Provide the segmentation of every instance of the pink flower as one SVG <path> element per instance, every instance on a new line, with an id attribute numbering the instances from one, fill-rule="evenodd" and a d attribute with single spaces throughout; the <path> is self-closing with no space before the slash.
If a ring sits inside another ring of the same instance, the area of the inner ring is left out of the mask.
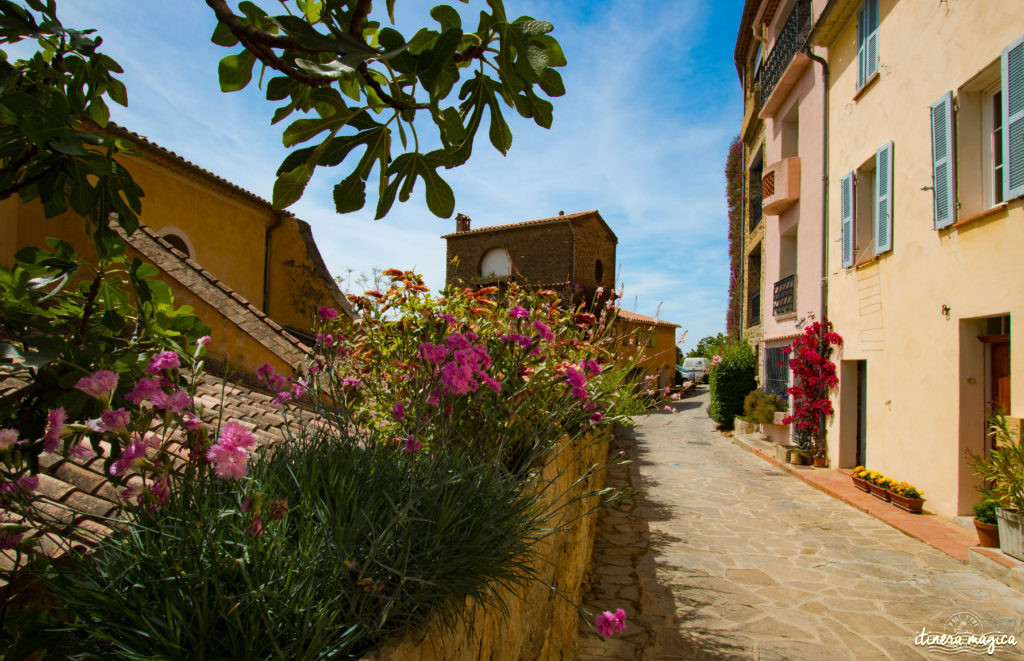
<path id="1" fill-rule="evenodd" d="M 196 342 L 197 346 L 202 347 L 207 347 L 211 343 L 212 339 L 210 336 L 206 335 L 199 338 Z"/>
<path id="2" fill-rule="evenodd" d="M 264 528 L 262 519 L 259 515 L 255 515 L 253 520 L 251 524 L 247 527 L 247 531 L 257 537 L 261 537 L 263 534 L 263 528 Z"/>
<path id="3" fill-rule="evenodd" d="M 170 394 L 161 391 L 152 396 L 152 402 L 155 409 L 164 411 L 170 414 L 175 414 L 180 412 L 186 408 L 191 404 L 191 399 L 186 391 L 179 389 Z"/>
<path id="4" fill-rule="evenodd" d="M 588 377 L 592 377 L 601 373 L 602 369 L 601 365 L 592 359 L 581 361 L 581 369 L 583 369 Z"/>
<path id="5" fill-rule="evenodd" d="M 200 428 L 202 425 L 201 419 L 191 412 L 185 412 L 182 418 L 182 425 L 186 431 L 194 431 Z"/>
<path id="6" fill-rule="evenodd" d="M 114 476 L 118 476 L 122 474 L 129 468 L 139 466 L 146 459 L 147 444 L 142 440 L 136 440 L 124 449 L 120 457 L 113 462 L 109 469 L 110 474 Z"/>
<path id="7" fill-rule="evenodd" d="M 352 387 L 356 387 L 361 386 L 362 382 L 359 378 L 345 377 L 342 383 L 343 387 L 347 388 Z"/>
<path id="8" fill-rule="evenodd" d="M 285 388 L 287 381 L 286 377 L 277 372 L 274 367 L 265 362 L 256 371 L 258 380 L 268 386 L 272 391 L 277 392 Z"/>
<path id="9" fill-rule="evenodd" d="M 595 424 L 599 423 L 603 420 L 604 416 L 601 411 L 595 411 L 590 417 L 590 421 Z"/>
<path id="10" fill-rule="evenodd" d="M 330 307 L 324 306 L 318 306 L 318 315 L 320 319 L 328 320 L 332 320 L 338 317 L 338 313 L 336 309 Z"/>
<path id="11" fill-rule="evenodd" d="M 43 449 L 48 452 L 54 452 L 60 447 L 61 437 L 64 435 L 66 414 L 63 406 L 58 408 L 49 410 L 47 414 L 47 425 L 43 440 Z"/>
<path id="12" fill-rule="evenodd" d="M 412 453 L 416 452 L 422 445 L 421 441 L 416 440 L 414 435 L 410 435 L 405 441 L 405 447 L 407 452 Z"/>
<path id="13" fill-rule="evenodd" d="M 39 479 L 37 476 L 23 476 L 18 478 L 17 485 L 21 490 L 28 492 L 38 489 Z"/>
<path id="14" fill-rule="evenodd" d="M 173 351 L 162 351 L 152 357 L 150 360 L 146 370 L 150 374 L 155 376 L 161 374 L 166 370 L 176 369 L 180 367 L 180 362 L 177 353 Z"/>
<path id="15" fill-rule="evenodd" d="M 156 394 L 162 392 L 161 381 L 156 378 L 145 378 L 138 381 L 132 391 L 126 395 L 126 399 L 136 405 L 140 405 L 144 401 L 150 400 Z"/>
<path id="16" fill-rule="evenodd" d="M 399 421 L 403 419 L 406 415 L 405 408 L 402 402 L 396 401 L 392 407 L 392 415 L 395 421 Z"/>
<path id="17" fill-rule="evenodd" d="M 304 396 L 307 390 L 306 384 L 302 382 L 295 382 L 292 386 L 292 390 L 291 394 L 293 399 L 299 399 Z"/>
<path id="18" fill-rule="evenodd" d="M 438 313 L 436 317 L 445 321 L 447 325 L 451 326 L 456 324 L 456 319 L 451 315 L 442 313 Z"/>
<path id="19" fill-rule="evenodd" d="M 585 388 L 586 381 L 584 375 L 573 367 L 566 367 L 565 372 L 565 383 L 570 389 L 572 395 L 578 399 L 583 400 L 587 399 L 587 392 Z"/>
<path id="20" fill-rule="evenodd" d="M 501 383 L 496 380 L 485 373 L 480 371 L 479 376 L 484 383 L 486 385 L 492 389 L 496 393 L 500 393 L 501 387 Z"/>
<path id="21" fill-rule="evenodd" d="M 518 305 L 511 308 L 508 315 L 512 318 L 520 319 L 523 318 L 528 317 L 530 313 L 526 309 Z"/>
<path id="22" fill-rule="evenodd" d="M 714 366 L 720 364 L 723 360 L 722 356 L 717 354 L 713 356 L 712 361 L 712 366 Z"/>
<path id="23" fill-rule="evenodd" d="M 608 611 L 599 614 L 595 619 L 595 627 L 598 633 L 603 637 L 609 637 L 626 628 L 625 622 L 626 616 L 624 610 L 620 608 L 614 614 Z"/>
<path id="24" fill-rule="evenodd" d="M 169 477 L 165 475 L 159 479 L 153 481 L 149 488 L 149 492 L 156 498 L 159 504 L 165 504 L 170 497 Z M 150 511 L 152 512 L 152 507 Z"/>
<path id="25" fill-rule="evenodd" d="M 8 429 L 0 429 L 0 450 L 8 449 L 20 443 L 16 430 L 7 428 Z"/>
<path id="26" fill-rule="evenodd" d="M 553 341 L 555 337 L 552 331 L 546 324 L 539 320 L 535 320 L 533 323 L 534 328 L 542 339 L 546 341 Z"/>
<path id="27" fill-rule="evenodd" d="M 69 455 L 82 460 L 94 457 L 96 454 L 92 449 L 80 443 L 69 448 Z"/>
<path id="28" fill-rule="evenodd" d="M 118 374 L 109 370 L 99 370 L 88 376 L 80 378 L 74 387 L 97 399 L 108 400 L 116 388 L 119 378 Z"/>
<path id="29" fill-rule="evenodd" d="M 531 338 L 520 334 L 508 334 L 498 338 L 502 342 L 512 342 L 520 346 L 525 348 L 530 346 L 532 342 Z"/>
<path id="30" fill-rule="evenodd" d="M 445 347 L 428 343 L 424 343 L 419 346 L 418 353 L 421 358 L 428 363 L 433 364 L 437 364 L 444 360 L 448 353 Z"/>
<path id="31" fill-rule="evenodd" d="M 112 433 L 118 433 L 125 430 L 130 421 L 130 417 L 127 411 L 123 408 L 105 411 L 100 415 L 100 420 L 97 426 L 100 430 Z"/>
<path id="32" fill-rule="evenodd" d="M 224 445 L 229 445 L 242 448 L 248 450 L 254 448 L 256 444 L 256 439 L 252 432 L 242 424 L 236 421 L 229 421 L 223 426 L 218 443 Z"/>
<path id="33" fill-rule="evenodd" d="M 240 479 L 247 474 L 247 464 L 249 457 L 249 453 L 244 447 L 218 442 L 207 451 L 207 458 L 213 465 L 215 474 L 222 479 Z"/>

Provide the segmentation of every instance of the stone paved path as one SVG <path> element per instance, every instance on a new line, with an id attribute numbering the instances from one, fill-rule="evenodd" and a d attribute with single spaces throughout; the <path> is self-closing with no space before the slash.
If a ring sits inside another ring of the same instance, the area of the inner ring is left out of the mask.
<path id="1" fill-rule="evenodd" d="M 818 491 L 738 447 L 716 432 L 706 414 L 706 386 L 700 394 L 677 403 L 679 414 L 653 413 L 613 442 L 614 450 L 626 449 L 634 463 L 611 472 L 608 484 L 632 486 L 639 494 L 606 508 L 599 525 L 590 590 L 584 604 L 593 612 L 623 607 L 628 613 L 628 631 L 604 642 L 591 630 L 581 632 L 578 659 L 763 659 L 810 660 L 951 658 L 914 645 L 914 637 L 923 630 L 942 632 L 952 614 L 967 611 L 979 617 L 985 629 L 1024 637 L 1024 595 L 857 510 Z M 1022 642 L 990 658 L 1024 658 Z"/>

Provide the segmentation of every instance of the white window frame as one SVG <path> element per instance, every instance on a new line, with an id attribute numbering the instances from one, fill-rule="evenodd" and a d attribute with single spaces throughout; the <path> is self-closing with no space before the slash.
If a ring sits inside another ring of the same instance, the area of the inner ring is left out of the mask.
<path id="1" fill-rule="evenodd" d="M 1005 172 L 1005 157 L 1002 153 L 1002 134 L 1001 83 L 982 91 L 982 141 L 983 189 L 984 193 L 983 202 L 985 210 L 990 209 L 1002 203 Z M 1001 156 L 1001 163 L 997 165 L 996 154 Z"/>

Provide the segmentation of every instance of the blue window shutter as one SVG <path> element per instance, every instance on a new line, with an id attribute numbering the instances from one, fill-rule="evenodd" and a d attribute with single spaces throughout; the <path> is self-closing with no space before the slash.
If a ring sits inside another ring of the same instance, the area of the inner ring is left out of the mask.
<path id="1" fill-rule="evenodd" d="M 878 71 L 878 33 L 879 15 L 878 0 L 867 0 L 865 8 L 865 13 L 867 14 L 866 39 L 866 64 L 864 80 L 866 81 Z"/>
<path id="2" fill-rule="evenodd" d="M 876 152 L 876 169 L 875 208 L 874 213 L 875 225 L 876 255 L 892 249 L 892 233 L 893 143 L 889 142 Z"/>
<path id="3" fill-rule="evenodd" d="M 858 52 L 857 87 L 860 88 L 864 83 L 866 79 L 866 41 L 867 29 L 865 11 L 866 7 L 862 7 L 858 12 L 857 26 Z"/>
<path id="4" fill-rule="evenodd" d="M 934 229 L 941 229 L 954 223 L 956 218 L 956 196 L 953 133 L 953 101 L 952 92 L 948 92 L 931 106 L 931 119 L 934 215 Z"/>
<path id="5" fill-rule="evenodd" d="M 842 267 L 847 268 L 853 265 L 854 257 L 854 173 L 850 172 L 841 178 L 841 217 Z"/>
<path id="6" fill-rule="evenodd" d="M 1001 62 L 1002 84 L 1002 98 L 1003 152 L 1005 163 L 1003 200 L 1008 200 L 1024 195 L 1024 35 L 1015 41 L 1002 52 Z"/>

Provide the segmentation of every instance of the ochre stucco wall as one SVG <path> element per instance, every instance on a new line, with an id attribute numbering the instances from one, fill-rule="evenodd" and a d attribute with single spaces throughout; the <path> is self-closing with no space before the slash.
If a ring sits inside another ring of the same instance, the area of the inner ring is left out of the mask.
<path id="1" fill-rule="evenodd" d="M 974 319 L 1002 315 L 1011 316 L 1011 415 L 1024 414 L 1024 203 L 1012 200 L 1006 209 L 958 229 L 933 229 L 932 192 L 921 188 L 932 185 L 929 107 L 947 91 L 955 91 L 999 58 L 1002 49 L 1024 32 L 1024 15 L 1019 2 L 1008 0 L 934 2 L 930 0 L 880 0 L 879 77 L 856 98 L 856 17 L 852 18 L 830 49 L 830 98 L 829 237 L 840 238 L 840 178 L 868 159 L 882 144 L 893 140 L 893 250 L 866 267 L 842 269 L 839 241 L 828 241 L 828 314 L 845 343 L 836 360 L 867 362 L 866 431 L 867 465 L 895 478 L 912 482 L 925 491 L 927 509 L 946 515 L 967 514 L 977 498 L 974 479 L 965 464 L 964 451 L 982 449 L 981 409 L 988 398 L 982 345 L 975 339 L 984 324 Z M 854 363 L 844 363 L 836 399 L 838 412 L 829 425 L 830 457 L 833 465 L 854 465 L 856 381 Z M 972 194 L 961 176 L 960 198 Z M 960 144 L 961 157 L 970 145 Z"/>

